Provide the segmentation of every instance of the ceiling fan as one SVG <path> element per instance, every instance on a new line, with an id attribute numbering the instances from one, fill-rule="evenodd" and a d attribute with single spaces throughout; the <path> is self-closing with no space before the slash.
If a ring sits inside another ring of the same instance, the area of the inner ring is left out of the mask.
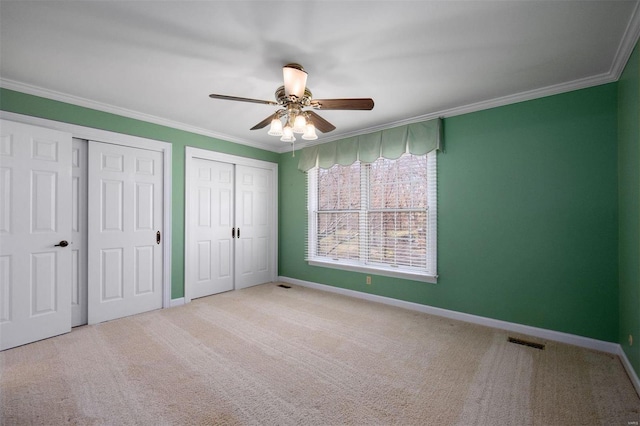
<path id="1" fill-rule="evenodd" d="M 283 75 L 284 85 L 279 87 L 275 93 L 276 101 L 271 101 L 224 95 L 216 94 L 210 94 L 210 98 L 272 105 L 280 107 L 276 112 L 254 126 L 250 130 L 262 129 L 270 123 L 269 135 L 281 137 L 281 141 L 293 143 L 296 139 L 293 133 L 302 133 L 302 138 L 306 140 L 317 140 L 316 129 L 324 133 L 333 131 L 336 127 L 312 110 L 371 110 L 374 106 L 374 100 L 369 98 L 321 99 L 313 99 L 311 91 L 306 87 L 307 73 L 300 64 L 291 63 L 283 66 Z"/>

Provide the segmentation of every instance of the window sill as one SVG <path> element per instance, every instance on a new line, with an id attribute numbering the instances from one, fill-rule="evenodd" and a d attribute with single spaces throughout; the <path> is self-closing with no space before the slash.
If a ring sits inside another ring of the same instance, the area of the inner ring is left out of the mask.
<path id="1" fill-rule="evenodd" d="M 411 280 L 436 284 L 438 276 L 427 275 L 423 273 L 398 270 L 394 268 L 389 268 L 370 266 L 364 266 L 357 264 L 342 263 L 328 261 L 314 260 L 308 260 L 309 265 L 314 266 L 358 272 Z"/>

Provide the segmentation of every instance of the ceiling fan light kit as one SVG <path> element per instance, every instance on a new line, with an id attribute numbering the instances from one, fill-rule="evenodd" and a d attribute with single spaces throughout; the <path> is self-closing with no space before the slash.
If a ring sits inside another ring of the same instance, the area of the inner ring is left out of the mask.
<path id="1" fill-rule="evenodd" d="M 324 133 L 334 130 L 334 126 L 314 112 L 313 109 L 338 110 L 372 110 L 375 102 L 370 98 L 322 99 L 313 99 L 311 91 L 306 87 L 307 73 L 300 64 L 291 63 L 283 66 L 283 75 L 284 85 L 278 88 L 275 93 L 276 102 L 224 95 L 214 94 L 208 95 L 212 98 L 217 99 L 265 104 L 281 107 L 276 112 L 254 126 L 251 130 L 261 129 L 270 124 L 268 135 L 280 137 L 280 141 L 294 143 L 296 139 L 294 133 L 301 134 L 304 140 L 318 140 L 316 129 Z"/>

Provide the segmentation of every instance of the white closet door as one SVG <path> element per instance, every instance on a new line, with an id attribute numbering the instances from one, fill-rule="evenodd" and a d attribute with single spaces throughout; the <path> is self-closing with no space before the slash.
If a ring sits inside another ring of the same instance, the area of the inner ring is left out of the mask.
<path id="1" fill-rule="evenodd" d="M 232 237 L 234 206 L 233 202 L 234 192 L 234 166 L 231 164 L 202 159 L 194 159 L 192 165 L 189 197 L 191 205 L 189 210 L 191 213 L 189 230 L 190 234 L 189 260 L 187 266 L 190 277 L 188 281 L 190 285 L 190 298 L 196 298 L 233 290 L 233 241 Z"/>
<path id="2" fill-rule="evenodd" d="M 89 218 L 88 283 L 88 323 L 92 324 L 156 309 L 162 308 L 162 239 L 157 243 L 157 236 L 162 229 L 163 217 L 162 211 L 163 199 L 163 155 L 159 152 L 89 141 Z"/>
<path id="3" fill-rule="evenodd" d="M 73 243 L 71 247 L 72 257 L 72 294 L 71 298 L 72 308 L 72 327 L 87 324 L 88 317 L 87 312 L 87 189 L 87 159 L 88 141 L 74 138 L 72 150 L 72 235 Z"/>
<path id="4" fill-rule="evenodd" d="M 235 288 L 239 289 L 268 282 L 273 279 L 272 258 L 274 254 L 271 250 L 273 237 L 275 238 L 271 225 L 274 199 L 273 174 L 271 170 L 240 165 L 236 165 L 236 222 L 237 232 L 236 247 Z"/>
<path id="5" fill-rule="evenodd" d="M 71 149 L 72 139 L 70 134 L 2 120 L 0 124 L 0 351 L 9 348 L 71 331 L 71 248 L 64 243 L 71 241 Z"/>

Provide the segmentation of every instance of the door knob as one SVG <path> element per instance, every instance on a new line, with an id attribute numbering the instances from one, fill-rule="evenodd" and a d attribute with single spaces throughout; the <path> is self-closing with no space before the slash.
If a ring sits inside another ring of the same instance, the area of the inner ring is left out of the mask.
<path id="1" fill-rule="evenodd" d="M 60 241 L 57 245 L 56 243 L 55 247 L 66 247 L 70 244 L 65 240 Z"/>

